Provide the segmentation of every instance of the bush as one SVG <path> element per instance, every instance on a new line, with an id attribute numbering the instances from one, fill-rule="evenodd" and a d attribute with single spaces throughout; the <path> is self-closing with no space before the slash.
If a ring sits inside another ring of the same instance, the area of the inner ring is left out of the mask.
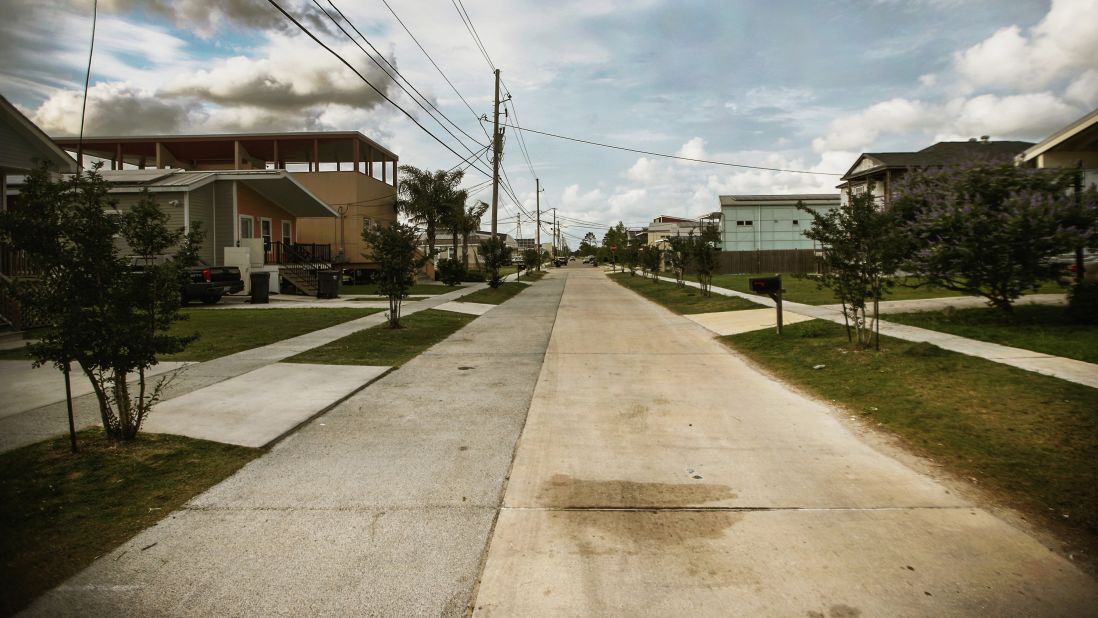
<path id="1" fill-rule="evenodd" d="M 462 281 L 467 282 L 473 282 L 477 283 L 485 281 L 485 276 L 483 272 L 478 270 L 472 271 L 467 271 L 463 277 Z"/>
<path id="2" fill-rule="evenodd" d="M 456 260 L 444 259 L 439 261 L 436 269 L 438 280 L 449 286 L 455 286 L 463 281 L 467 280 L 467 270 L 462 263 Z"/>
<path id="3" fill-rule="evenodd" d="M 1088 282 L 1081 282 L 1071 288 L 1069 294 L 1068 315 L 1075 321 L 1082 323 L 1093 324 L 1098 323 L 1098 283 Z"/>

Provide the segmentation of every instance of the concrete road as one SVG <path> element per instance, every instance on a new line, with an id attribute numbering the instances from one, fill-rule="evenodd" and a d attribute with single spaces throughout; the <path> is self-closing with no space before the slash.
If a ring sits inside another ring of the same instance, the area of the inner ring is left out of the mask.
<path id="1" fill-rule="evenodd" d="M 1098 605 L 1096 582 L 1030 537 L 866 443 L 837 421 L 835 411 L 754 370 L 700 327 L 612 283 L 598 270 L 566 269 L 567 283 L 482 575 L 474 612 L 487 616 L 583 615 L 902 616 L 1091 616 Z"/>
<path id="2" fill-rule="evenodd" d="M 35 602 L 27 614 L 57 616 L 460 616 L 466 612 L 502 497 L 503 487 L 541 368 L 564 281 L 547 279 L 516 296 L 280 442 L 268 453 Z"/>

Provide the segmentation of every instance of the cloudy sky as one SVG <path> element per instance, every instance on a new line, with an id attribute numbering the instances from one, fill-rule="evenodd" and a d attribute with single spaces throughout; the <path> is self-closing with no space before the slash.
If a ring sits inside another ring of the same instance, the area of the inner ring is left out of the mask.
<path id="1" fill-rule="evenodd" d="M 1036 141 L 1098 106 L 1098 0 L 722 0 L 464 0 L 464 7 L 514 102 L 509 117 L 532 129 L 651 151 L 758 166 L 829 173 L 844 173 L 861 151 L 918 150 L 936 141 L 981 136 Z M 403 164 L 447 169 L 460 161 L 310 39 L 265 0 L 101 0 L 86 127 L 89 135 L 357 129 L 399 154 Z M 541 204 L 575 220 L 640 225 L 660 214 L 695 216 L 717 209 L 720 194 L 828 191 L 836 184 L 835 176 L 762 171 L 676 161 L 526 134 L 529 166 L 514 131 L 509 131 L 504 168 L 523 207 L 533 211 L 535 172 L 546 189 Z M 333 0 L 350 22 L 439 110 L 481 144 L 488 143 L 476 117 L 492 113 L 492 71 L 451 0 L 386 0 L 466 100 L 459 98 L 381 0 Z M 76 134 L 91 24 L 91 0 L 4 0 L 0 5 L 0 91 L 52 135 Z M 311 0 L 278 0 L 280 4 L 457 152 L 481 148 L 452 126 L 462 147 L 380 71 Z M 503 199 L 501 230 L 514 232 L 516 206 Z M 471 168 L 465 184 L 477 187 L 486 177 Z M 565 230 L 574 239 L 589 230 L 576 223 Z"/>

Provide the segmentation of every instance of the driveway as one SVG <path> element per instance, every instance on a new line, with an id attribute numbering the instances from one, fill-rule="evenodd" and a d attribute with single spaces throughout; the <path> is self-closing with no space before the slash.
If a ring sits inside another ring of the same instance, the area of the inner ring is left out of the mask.
<path id="1" fill-rule="evenodd" d="M 729 615 L 824 616 L 1087 615 L 1098 605 L 1096 582 L 1030 537 L 934 481 L 873 448 L 836 420 L 836 411 L 757 371 L 700 327 L 611 282 L 600 271 L 566 271 L 567 284 L 486 562 L 474 610 L 481 615 Z"/>

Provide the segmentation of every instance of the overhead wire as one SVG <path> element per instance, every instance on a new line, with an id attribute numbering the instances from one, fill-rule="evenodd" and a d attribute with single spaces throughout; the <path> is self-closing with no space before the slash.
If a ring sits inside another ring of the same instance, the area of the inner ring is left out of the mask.
<path id="1" fill-rule="evenodd" d="M 411 114 L 371 82 L 345 58 L 322 41 L 307 27 L 289 13 L 275 0 L 266 0 L 306 35 L 336 58 L 380 96 L 400 111 L 419 128 L 426 133 L 442 146 L 460 159 L 464 157 L 422 124 Z M 474 166 L 477 170 L 486 175 L 491 175 Z"/>
<path id="2" fill-rule="evenodd" d="M 495 64 L 491 59 L 472 21 L 461 0 L 451 0 L 454 6 L 478 48 L 491 69 L 494 71 L 497 69 Z"/>

